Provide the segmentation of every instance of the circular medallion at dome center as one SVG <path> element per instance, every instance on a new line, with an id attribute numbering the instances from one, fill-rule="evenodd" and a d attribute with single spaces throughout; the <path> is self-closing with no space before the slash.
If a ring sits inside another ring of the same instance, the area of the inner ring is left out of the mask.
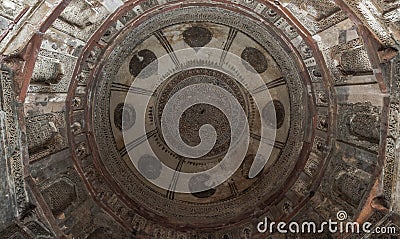
<path id="1" fill-rule="evenodd" d="M 159 136 L 162 140 L 161 120 L 162 114 L 166 104 L 173 95 L 180 90 L 191 85 L 205 83 L 215 85 L 220 87 L 227 91 L 235 97 L 241 105 L 247 116 L 250 116 L 249 112 L 252 106 L 245 89 L 238 82 L 222 72 L 213 69 L 203 68 L 193 68 L 176 73 L 168 79 L 159 87 L 156 102 L 155 114 L 157 130 Z M 212 150 L 208 153 L 198 159 L 210 159 L 223 157 L 230 145 L 231 135 L 230 136 L 231 129 L 228 120 L 222 111 L 211 105 L 205 104 L 196 104 L 185 111 L 180 120 L 179 125 L 179 130 L 183 141 L 190 146 L 197 146 L 201 141 L 198 133 L 201 126 L 205 124 L 209 124 L 213 126 L 217 133 L 217 140 Z M 167 150 L 173 153 L 168 147 L 162 139 L 163 148 L 164 146 Z"/>

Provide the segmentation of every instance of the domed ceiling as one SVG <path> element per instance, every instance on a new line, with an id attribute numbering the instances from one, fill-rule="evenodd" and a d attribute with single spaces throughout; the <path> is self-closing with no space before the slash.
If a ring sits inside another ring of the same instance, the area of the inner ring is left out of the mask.
<path id="1" fill-rule="evenodd" d="M 396 238 L 399 234 L 398 153 L 400 60 L 398 54 L 400 10 L 398 1 L 309 1 L 305 0 L 279 1 L 166 1 L 76 0 L 31 2 L 3 0 L 0 9 L 2 63 L 1 68 L 1 168 L 1 198 L 0 229 L 4 238 L 168 238 L 229 239 L 245 238 Z M 325 232 L 318 234 L 284 234 L 271 231 L 262 233 L 258 225 L 266 219 L 277 222 L 322 222 L 330 220 L 368 222 L 375 228 L 385 226 L 394 230 L 379 237 L 368 233 L 350 234 Z"/>

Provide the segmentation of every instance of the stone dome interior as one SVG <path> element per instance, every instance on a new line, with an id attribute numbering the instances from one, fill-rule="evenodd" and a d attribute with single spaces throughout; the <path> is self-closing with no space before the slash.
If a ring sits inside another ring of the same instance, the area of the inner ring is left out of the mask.
<path id="1" fill-rule="evenodd" d="M 0 0 L 0 49 L 1 53 L 0 108 L 0 238 L 141 238 L 190 239 L 309 238 L 397 238 L 400 234 L 399 114 L 400 110 L 400 2 L 395 0 L 191 0 Z M 385 227 L 391 230 L 379 235 L 370 232 L 350 233 L 324 231 L 319 234 L 269 231 L 261 232 L 259 225 L 266 219 L 277 222 L 323 222 L 334 220 L 363 223 L 369 222 L 374 229 Z"/>

